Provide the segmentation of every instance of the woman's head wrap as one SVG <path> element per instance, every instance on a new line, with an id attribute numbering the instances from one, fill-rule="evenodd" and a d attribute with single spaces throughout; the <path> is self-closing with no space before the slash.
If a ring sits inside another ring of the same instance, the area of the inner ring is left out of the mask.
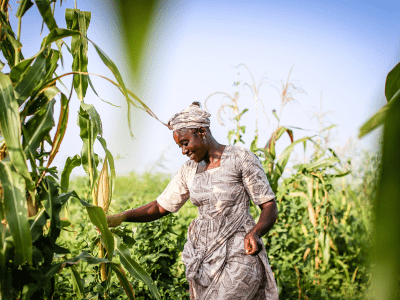
<path id="1" fill-rule="evenodd" d="M 176 114 L 171 118 L 169 119 L 168 124 L 170 129 L 174 131 L 184 128 L 189 128 L 210 127 L 210 118 L 211 114 L 205 111 L 200 108 L 200 103 L 194 101 L 190 106 L 180 112 Z"/>

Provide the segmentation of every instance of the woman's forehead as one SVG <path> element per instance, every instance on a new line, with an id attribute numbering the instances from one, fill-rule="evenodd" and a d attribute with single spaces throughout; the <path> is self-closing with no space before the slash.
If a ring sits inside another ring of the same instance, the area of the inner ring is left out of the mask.
<path id="1" fill-rule="evenodd" d="M 174 140 L 178 143 L 183 140 L 188 139 L 190 139 L 193 135 L 192 131 L 190 130 L 178 130 L 173 132 L 173 136 Z"/>

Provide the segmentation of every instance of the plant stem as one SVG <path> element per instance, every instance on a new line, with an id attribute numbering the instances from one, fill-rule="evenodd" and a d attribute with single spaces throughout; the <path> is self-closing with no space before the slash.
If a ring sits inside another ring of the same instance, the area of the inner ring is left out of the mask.
<path id="1" fill-rule="evenodd" d="M 21 21 L 22 17 L 19 17 L 18 20 L 17 37 L 17 41 L 20 42 L 21 26 Z M 15 50 L 15 60 L 14 65 L 16 65 L 19 61 L 20 48 L 19 48 Z"/>

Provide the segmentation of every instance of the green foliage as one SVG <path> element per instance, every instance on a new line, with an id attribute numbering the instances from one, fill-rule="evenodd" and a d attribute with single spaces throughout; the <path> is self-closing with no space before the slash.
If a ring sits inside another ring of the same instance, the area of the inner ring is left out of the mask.
<path id="1" fill-rule="evenodd" d="M 0 132 L 1 136 L 0 155 L 0 299 L 50 299 L 55 297 L 56 275 L 67 267 L 73 267 L 68 273 L 75 297 L 82 299 L 94 291 L 93 297 L 107 298 L 115 293 L 125 292 L 129 300 L 134 298 L 134 290 L 120 264 L 114 261 L 114 237 L 107 227 L 105 212 L 112 195 L 112 189 L 115 176 L 114 160 L 102 136 L 102 127 L 100 118 L 94 106 L 83 103 L 89 81 L 87 70 L 88 48 L 87 30 L 92 14 L 75 9 L 66 11 L 67 29 L 58 28 L 51 6 L 56 1 L 35 0 L 36 6 L 50 32 L 43 40 L 39 52 L 25 60 L 21 52 L 21 18 L 33 5 L 32 1 L 21 1 L 17 11 L 18 25 L 17 37 L 12 30 L 8 18 L 9 1 L 4 1 L 0 8 L 1 37 L 0 41 L 2 53 L 7 60 L 10 73 L 0 72 Z M 57 168 L 51 166 L 66 132 L 72 89 L 68 97 L 56 87 L 59 78 L 73 74 L 73 88 L 81 101 L 78 123 L 81 129 L 81 137 L 84 143 L 80 156 L 68 160 L 59 185 Z M 99 252 L 94 255 L 81 251 L 82 247 L 73 248 L 59 240 L 62 230 L 71 225 L 70 221 L 61 219 L 61 210 L 71 198 L 78 199 L 86 211 L 86 228 L 89 220 L 101 231 L 99 236 L 96 232 L 90 251 L 99 246 Z M 71 170 L 81 165 L 89 176 L 90 199 L 96 204 L 101 201 L 102 207 L 95 206 L 82 199 L 76 192 L 68 190 Z M 126 87 L 116 66 L 99 47 L 92 42 L 100 58 L 116 77 L 118 83 L 103 77 L 121 89 L 129 104 L 138 106 L 150 113 L 149 108 Z M 92 267 L 91 271 L 100 272 L 101 283 L 86 291 L 77 267 L 82 260 Z M 72 72 L 57 76 L 55 72 L 62 59 L 62 38 L 72 37 L 72 46 L 67 48 L 73 57 Z M 116 249 L 124 254 L 124 259 L 130 262 L 128 272 L 141 272 L 141 279 L 150 286 L 155 296 L 158 292 L 149 275 L 133 259 L 122 244 Z M 107 154 L 100 175 L 98 171 L 99 159 L 92 149 L 97 139 Z M 50 134 L 56 122 L 53 107 L 58 100 L 61 108 L 56 134 Z M 118 279 L 118 285 L 110 285 L 112 275 Z M 52 49 L 52 42 L 57 45 L 58 50 Z M 106 249 L 107 257 L 103 254 Z"/>
<path id="2" fill-rule="evenodd" d="M 388 75 L 386 81 L 385 92 L 388 102 L 377 114 L 378 115 L 383 115 L 380 122 L 384 124 L 381 163 L 378 186 L 374 204 L 374 226 L 372 260 L 372 275 L 371 296 L 376 299 L 390 300 L 393 299 L 400 299 L 399 278 L 400 280 L 400 260 L 397 249 L 400 247 L 400 221 L 398 217 L 400 210 L 400 189 L 398 184 L 400 176 L 400 163 L 398 157 L 398 151 L 400 144 L 400 81 L 400 64 L 397 64 Z M 376 115 L 366 122 L 366 125 L 370 124 Z M 364 128 L 360 128 L 360 135 Z M 364 131 L 368 133 L 371 129 Z"/>

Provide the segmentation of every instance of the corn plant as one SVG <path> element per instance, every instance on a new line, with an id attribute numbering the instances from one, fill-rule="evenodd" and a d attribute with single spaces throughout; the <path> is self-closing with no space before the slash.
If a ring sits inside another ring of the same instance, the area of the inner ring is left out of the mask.
<path id="1" fill-rule="evenodd" d="M 373 265 L 372 271 L 373 275 L 371 292 L 373 299 L 391 300 L 400 298 L 399 280 L 400 276 L 400 261 L 397 250 L 400 244 L 400 233 L 399 235 L 400 222 L 398 216 L 400 209 L 400 191 L 398 182 L 400 177 L 400 168 L 398 156 L 400 129 L 400 62 L 387 75 L 385 86 L 385 95 L 388 102 L 360 128 L 359 136 L 361 137 L 367 134 L 381 125 L 384 125 L 380 173 L 376 196 L 374 206 L 374 244 L 371 257 Z"/>
<path id="2" fill-rule="evenodd" d="M 207 101 L 212 97 L 216 95 L 223 95 L 220 108 L 218 110 L 217 114 L 217 118 L 219 123 L 224 126 L 224 123 L 222 118 L 222 114 L 227 114 L 236 127 L 228 132 L 228 140 L 230 145 L 233 137 L 233 144 L 239 144 L 240 142 L 244 144 L 244 142 L 241 135 L 245 133 L 245 126 L 241 126 L 240 123 L 241 118 L 248 110 L 247 108 L 240 111 L 238 105 L 238 101 L 240 97 L 239 92 L 235 92 L 233 95 L 223 92 L 215 92 L 208 96 L 205 101 L 205 107 L 207 110 Z M 233 84 L 238 87 L 239 81 Z M 227 113 L 226 109 L 230 109 Z"/>
<path id="3" fill-rule="evenodd" d="M 155 298 L 159 299 L 158 291 L 150 277 L 138 263 L 131 257 L 129 249 L 115 236 L 108 229 L 105 216 L 112 194 L 115 171 L 113 158 L 102 135 L 101 119 L 94 106 L 84 102 L 88 85 L 92 86 L 87 68 L 88 60 L 88 45 L 92 44 L 101 60 L 112 71 L 116 81 L 103 77 L 117 87 L 125 97 L 128 104 L 128 119 L 131 105 L 141 108 L 154 116 L 150 109 L 133 93 L 127 89 L 116 65 L 97 45 L 88 39 L 87 33 L 92 13 L 68 8 L 65 14 L 67 28 L 59 28 L 54 17 L 55 1 L 38 0 L 34 2 L 50 32 L 42 41 L 39 51 L 33 57 L 25 58 L 22 53 L 21 34 L 21 24 L 24 14 L 35 4 L 30 0 L 21 0 L 17 10 L 18 27 L 16 35 L 9 22 L 9 3 L 5 0 L 0 5 L 1 36 L 0 41 L 1 51 L 8 63 L 1 68 L 9 69 L 8 73 L 0 72 L 0 128 L 1 132 L 0 161 L 0 220 L 0 299 L 50 299 L 54 293 L 54 276 L 67 267 L 71 268 L 72 282 L 76 289 L 76 297 L 82 299 L 86 297 L 76 265 L 81 261 L 91 264 L 101 264 L 101 278 L 107 284 L 112 272 L 117 276 L 129 299 L 134 299 L 134 292 L 121 265 L 133 276 L 145 282 Z M 57 240 L 63 227 L 68 227 L 70 223 L 60 218 L 61 208 L 72 198 L 79 199 L 93 223 L 101 233 L 99 241 L 101 257 L 94 257 L 86 252 L 67 259 L 68 249 L 58 245 Z M 52 164 L 66 133 L 71 97 L 74 90 L 80 102 L 78 123 L 83 144 L 81 154 L 68 159 L 60 180 L 58 172 Z M 75 191 L 69 190 L 69 176 L 73 168 L 81 165 L 89 176 L 91 196 L 84 200 Z M 72 71 L 58 76 L 55 72 L 62 61 L 64 46 L 73 57 Z M 99 159 L 93 150 L 94 141 L 99 141 L 107 154 L 102 167 L 98 172 Z M 59 88 L 62 77 L 73 76 L 70 93 L 63 93 Z M 56 103 L 61 107 L 58 118 L 53 114 Z M 67 45 L 63 39 L 71 37 L 71 46 Z M 56 125 L 57 130 L 53 136 L 49 131 Z M 114 262 L 114 255 L 118 255 L 120 263 Z M 107 296 L 107 291 L 98 297 Z M 51 48 L 54 43 L 57 49 Z"/>

